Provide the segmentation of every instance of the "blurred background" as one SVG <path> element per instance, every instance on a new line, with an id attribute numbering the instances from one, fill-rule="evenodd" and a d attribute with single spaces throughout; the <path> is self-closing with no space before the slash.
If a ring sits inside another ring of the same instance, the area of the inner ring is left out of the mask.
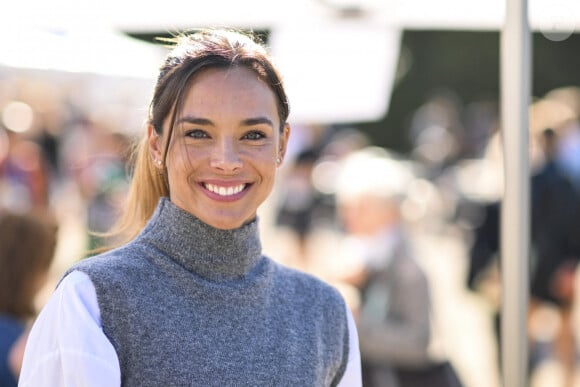
<path id="1" fill-rule="evenodd" d="M 349 0 L 301 0 L 274 2 L 265 0 L 193 2 L 167 0 L 157 5 L 134 1 L 22 0 L 4 5 L 0 18 L 0 208 L 18 212 L 49 211 L 59 223 L 59 240 L 50 279 L 38 296 L 39 309 L 66 268 L 103 242 L 88 231 L 105 231 L 114 219 L 128 184 L 127 159 L 132 141 L 145 134 L 144 122 L 157 69 L 167 50 L 156 38 L 199 27 L 228 26 L 257 32 L 267 44 L 284 77 L 290 100 L 292 132 L 289 151 L 272 196 L 260 210 L 266 255 L 329 280 L 345 264 L 336 248 L 346 235 L 336 207 L 337 181 L 344 159 L 354 151 L 377 146 L 410 172 L 399 207 L 416 257 L 430 281 L 434 307 L 434 322 L 440 344 L 466 387 L 494 387 L 500 385 L 495 320 L 500 293 L 497 269 L 497 224 L 490 209 L 500 201 L 503 186 L 499 112 L 500 35 L 505 6 L 503 1 Z M 532 29 L 532 104 L 530 108 L 530 157 L 533 176 L 554 163 L 576 196 L 580 187 L 580 2 L 530 0 L 529 17 Z M 552 344 L 565 324 L 561 303 L 541 303 L 530 319 L 529 331 L 533 341 L 539 343 L 530 364 L 531 386 L 566 386 L 564 366 Z M 548 226 L 543 232 L 560 235 L 573 233 L 575 225 L 554 225 L 538 214 L 533 221 Z M 570 250 L 567 262 L 572 262 L 572 293 L 577 293 L 576 250 Z M 577 333 L 575 297 L 569 296 L 572 317 L 566 328 Z M 557 136 L 554 151 L 547 152 L 544 141 L 547 128 Z M 357 296 L 352 288 L 342 287 L 346 298 L 356 303 Z"/>

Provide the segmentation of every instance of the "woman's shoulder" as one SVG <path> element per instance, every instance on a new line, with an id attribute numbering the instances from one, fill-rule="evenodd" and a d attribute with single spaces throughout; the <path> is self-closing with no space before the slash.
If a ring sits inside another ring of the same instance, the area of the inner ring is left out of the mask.
<path id="1" fill-rule="evenodd" d="M 130 244 L 95 255 L 84 258 L 74 263 L 65 273 L 63 277 L 74 271 L 79 271 L 89 275 L 90 278 L 94 280 L 95 276 L 106 275 L 109 279 L 116 273 L 120 275 L 136 271 L 147 261 L 133 258 L 140 256 L 135 247 Z"/>
<path id="2" fill-rule="evenodd" d="M 321 287 L 323 288 L 331 286 L 315 275 L 305 271 L 295 268 L 274 260 L 269 259 L 275 268 L 276 275 L 281 279 L 300 283 L 309 284 L 313 286 Z"/>
<path id="3" fill-rule="evenodd" d="M 283 291 L 290 295 L 294 295 L 301 298 L 301 299 L 314 305 L 322 304 L 326 305 L 333 304 L 341 308 L 344 307 L 344 299 L 336 288 L 315 275 L 282 264 L 278 262 L 274 262 L 276 275 L 276 282 Z"/>

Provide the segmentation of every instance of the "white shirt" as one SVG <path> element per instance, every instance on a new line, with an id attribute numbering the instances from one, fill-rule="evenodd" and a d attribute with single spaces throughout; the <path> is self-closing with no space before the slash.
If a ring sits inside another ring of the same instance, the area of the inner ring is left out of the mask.
<path id="1" fill-rule="evenodd" d="M 96 387 L 121 385 L 121 375 L 119 361 L 113 346 L 103 332 L 95 289 L 91 280 L 85 273 L 74 271 L 64 278 L 39 315 L 32 328 L 26 348 L 19 383 L 19 387 L 53 386 Z M 344 387 L 362 387 L 360 357 L 357 331 L 351 312 L 347 309 L 349 336 L 349 357 L 347 367 L 339 386 Z"/>

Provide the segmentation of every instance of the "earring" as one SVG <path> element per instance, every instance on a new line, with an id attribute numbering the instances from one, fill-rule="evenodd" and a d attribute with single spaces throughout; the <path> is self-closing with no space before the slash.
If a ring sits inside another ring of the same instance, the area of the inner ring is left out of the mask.
<path id="1" fill-rule="evenodd" d="M 282 161 L 280 157 L 277 157 L 276 160 L 276 162 L 278 165 L 281 164 Z"/>

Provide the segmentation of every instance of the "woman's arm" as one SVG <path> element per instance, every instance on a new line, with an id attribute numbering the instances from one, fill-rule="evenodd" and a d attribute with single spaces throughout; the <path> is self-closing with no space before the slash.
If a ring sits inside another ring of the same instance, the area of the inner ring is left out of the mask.
<path id="1" fill-rule="evenodd" d="M 102 330 L 99 311 L 95 289 L 89 277 L 82 272 L 72 272 L 63 279 L 41 312 L 33 325 L 27 343 L 19 383 L 20 387 L 44 385 L 48 386 L 120 386 L 120 369 L 116 352 Z"/>
<path id="2" fill-rule="evenodd" d="M 349 354 L 348 363 L 343 377 L 337 387 L 362 387 L 361 364 L 360 351 L 359 346 L 358 335 L 355 322 L 348 307 L 346 311 L 348 319 L 349 341 Z"/>

